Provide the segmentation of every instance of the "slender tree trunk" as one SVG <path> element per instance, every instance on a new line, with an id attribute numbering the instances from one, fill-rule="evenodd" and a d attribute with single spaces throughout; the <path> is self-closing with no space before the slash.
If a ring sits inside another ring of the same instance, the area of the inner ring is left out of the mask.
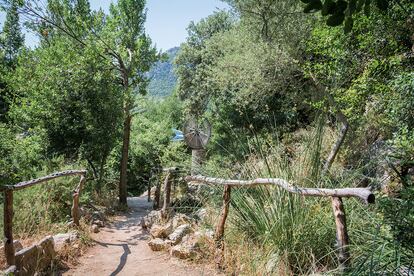
<path id="1" fill-rule="evenodd" d="M 153 177 L 153 173 L 151 170 L 150 176 L 148 180 L 147 187 L 147 201 L 150 202 L 151 202 L 151 188 Z"/>
<path id="2" fill-rule="evenodd" d="M 122 59 L 123 58 L 118 57 L 118 61 L 120 66 L 122 81 L 124 92 L 123 99 L 124 97 L 124 117 L 123 140 L 121 163 L 120 179 L 119 184 L 119 205 L 127 207 L 127 171 L 128 167 L 129 147 L 130 141 L 131 123 L 132 117 L 131 113 L 132 101 L 132 96 L 130 92 L 129 81 L 129 71 L 126 67 Z"/>
<path id="3" fill-rule="evenodd" d="M 119 186 L 119 202 L 121 206 L 127 206 L 127 173 L 128 163 L 129 149 L 130 139 L 131 121 L 132 117 L 128 109 L 125 109 L 125 117 L 124 121 L 123 140 L 122 153 L 121 164 L 121 168 Z"/>
<path id="4" fill-rule="evenodd" d="M 327 99 L 329 104 L 334 110 L 337 119 L 342 125 L 341 129 L 336 141 L 331 150 L 325 163 L 322 171 L 322 175 L 326 175 L 326 174 L 330 169 L 337 155 L 338 154 L 343 143 L 345 141 L 346 135 L 349 129 L 349 124 L 346 117 L 340 109 L 337 104 L 333 96 L 327 90 L 327 88 L 320 84 L 316 78 L 311 74 L 311 77 L 315 85 L 323 94 Z"/>
<path id="5" fill-rule="evenodd" d="M 329 155 L 325 163 L 322 173 L 324 175 L 328 172 L 332 165 L 345 139 L 347 133 L 349 129 L 349 125 L 347 120 L 345 116 L 342 112 L 337 106 L 335 101 L 332 95 L 327 92 L 326 92 L 328 100 L 331 106 L 336 109 L 335 113 L 337 118 L 341 123 L 342 124 L 341 129 L 336 142 L 333 146 Z"/>
<path id="6" fill-rule="evenodd" d="M 97 190 L 98 188 L 98 192 L 100 192 L 103 185 L 104 169 L 104 168 L 108 154 L 106 153 L 105 153 L 102 158 L 100 162 L 99 174 L 98 185 Z"/>

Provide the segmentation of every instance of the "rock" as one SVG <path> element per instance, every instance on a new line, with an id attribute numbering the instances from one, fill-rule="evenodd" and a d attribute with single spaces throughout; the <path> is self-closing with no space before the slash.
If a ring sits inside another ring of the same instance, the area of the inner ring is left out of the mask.
<path id="1" fill-rule="evenodd" d="M 153 224 L 158 223 L 162 220 L 162 216 L 161 211 L 151 211 L 148 215 L 142 218 L 141 223 L 142 228 L 148 230 L 146 229 L 150 229 L 153 225 Z"/>
<path id="2" fill-rule="evenodd" d="M 91 227 L 91 231 L 94 233 L 98 233 L 99 231 L 99 226 L 95 224 L 94 223 Z"/>
<path id="3" fill-rule="evenodd" d="M 51 263 L 55 257 L 56 255 L 54 244 L 54 240 L 52 236 L 48 236 L 42 240 L 37 244 L 39 252 L 38 269 L 39 267 L 41 271 L 42 270 L 48 267 Z"/>
<path id="4" fill-rule="evenodd" d="M 103 213 L 99 211 L 94 211 L 92 214 L 92 219 L 95 220 L 101 220 L 101 221 L 105 220 L 105 217 Z"/>
<path id="5" fill-rule="evenodd" d="M 55 246 L 55 250 L 58 251 L 62 250 L 63 247 L 67 244 L 69 244 L 75 241 L 79 238 L 78 233 L 74 232 L 70 232 L 72 233 L 63 233 L 55 235 L 53 237 L 54 242 Z"/>
<path id="6" fill-rule="evenodd" d="M 17 269 L 15 265 L 9 267 L 4 271 L 4 275 L 17 275 L 16 272 L 17 274 Z"/>
<path id="7" fill-rule="evenodd" d="M 16 268 L 20 275 L 34 275 L 36 271 L 41 271 L 49 267 L 56 255 L 54 244 L 54 240 L 52 236 L 48 236 L 42 240 L 37 244 L 30 247 L 21 250 L 15 254 L 16 260 Z"/>
<path id="8" fill-rule="evenodd" d="M 2 263 L 6 263 L 6 261 L 4 245 L 0 247 L 0 262 Z M 15 252 L 17 252 L 23 249 L 23 247 L 19 240 L 14 240 L 13 243 L 15 250 Z"/>
<path id="9" fill-rule="evenodd" d="M 103 221 L 99 220 L 94 220 L 92 224 L 94 224 L 98 225 L 98 227 L 102 228 L 103 226 L 104 228 L 105 224 Z"/>
<path id="10" fill-rule="evenodd" d="M 196 231 L 192 237 L 191 242 L 193 246 L 198 248 L 204 241 L 204 244 L 206 240 L 213 240 L 214 238 L 214 232 L 211 230 L 208 230 L 204 231 Z"/>
<path id="11" fill-rule="evenodd" d="M 161 251 L 166 249 L 168 245 L 164 242 L 165 241 L 159 238 L 157 238 L 149 241 L 148 244 L 152 251 Z"/>
<path id="12" fill-rule="evenodd" d="M 275 273 L 276 273 L 279 263 L 279 259 L 278 255 L 274 254 L 273 253 L 267 262 L 265 266 L 265 267 L 267 274 L 267 275 L 271 275 Z"/>
<path id="13" fill-rule="evenodd" d="M 23 247 L 20 241 L 18 240 L 14 240 L 13 242 L 15 250 L 15 252 L 17 252 L 23 249 Z"/>
<path id="14" fill-rule="evenodd" d="M 153 238 L 165 238 L 169 236 L 173 231 L 173 226 L 171 222 L 168 223 L 164 225 L 159 225 L 157 224 L 152 226 L 150 230 L 150 233 Z"/>
<path id="15" fill-rule="evenodd" d="M 214 231 L 210 229 L 206 229 L 206 230 L 197 231 L 195 234 L 195 236 L 199 236 L 204 237 L 208 239 L 214 239 L 214 235 L 215 235 Z"/>
<path id="16" fill-rule="evenodd" d="M 192 220 L 191 218 L 184 214 L 181 214 L 179 213 L 175 215 L 172 220 L 173 222 L 173 227 L 174 229 L 182 225 L 187 224 L 191 224 Z"/>
<path id="17" fill-rule="evenodd" d="M 181 245 L 177 245 L 171 248 L 170 252 L 171 256 L 181 259 L 187 259 L 194 258 L 196 255 L 196 250 L 192 246 L 185 244 L 179 244 Z"/>
<path id="18" fill-rule="evenodd" d="M 19 272 L 19 275 L 34 275 L 36 271 L 38 261 L 39 253 L 39 247 L 35 245 L 32 246 L 21 250 L 15 255 L 16 261 L 16 267 Z"/>
<path id="19" fill-rule="evenodd" d="M 195 214 L 197 218 L 201 221 L 204 221 L 206 217 L 207 213 L 207 210 L 204 208 L 202 208 L 198 210 Z"/>
<path id="20" fill-rule="evenodd" d="M 175 229 L 173 233 L 168 236 L 168 238 L 171 242 L 172 245 L 177 245 L 180 241 L 181 243 L 182 238 L 191 231 L 191 228 L 189 224 L 184 224 Z"/>

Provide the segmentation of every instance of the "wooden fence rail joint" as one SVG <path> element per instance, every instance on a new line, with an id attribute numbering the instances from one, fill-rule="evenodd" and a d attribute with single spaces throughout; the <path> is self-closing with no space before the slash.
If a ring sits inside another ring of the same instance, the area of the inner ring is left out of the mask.
<path id="1" fill-rule="evenodd" d="M 77 187 L 74 191 L 73 195 L 73 199 L 72 214 L 75 224 L 79 225 L 80 210 L 79 209 L 79 196 L 83 186 L 86 180 L 86 170 L 67 170 L 69 171 L 58 172 L 39 178 L 21 182 L 14 185 L 7 185 L 0 187 L 0 192 L 4 192 L 4 223 L 3 228 L 5 239 L 5 245 L 4 247 L 7 265 L 11 266 L 15 265 L 15 251 L 13 241 L 13 193 L 16 191 L 31 187 L 38 184 L 52 180 L 57 178 L 69 176 L 76 176 L 80 175 L 80 182 Z"/>
<path id="2" fill-rule="evenodd" d="M 283 179 L 275 178 L 260 178 L 252 180 L 229 180 L 198 175 L 196 176 L 188 176 L 183 179 L 187 182 L 193 182 L 213 185 L 224 186 L 223 203 L 223 208 L 216 229 L 215 237 L 216 241 L 216 264 L 220 269 L 222 265 L 224 256 L 224 228 L 229 209 L 231 189 L 233 187 L 246 188 L 255 187 L 261 185 L 270 185 L 277 186 L 291 193 L 298 194 L 303 196 L 320 197 L 331 197 L 332 205 L 336 228 L 338 258 L 340 265 L 340 271 L 345 272 L 350 263 L 349 242 L 349 238 L 347 229 L 345 208 L 342 199 L 352 197 L 362 200 L 365 204 L 371 204 L 375 203 L 375 196 L 370 188 L 339 188 L 335 189 L 319 188 L 307 188 L 294 185 Z"/>

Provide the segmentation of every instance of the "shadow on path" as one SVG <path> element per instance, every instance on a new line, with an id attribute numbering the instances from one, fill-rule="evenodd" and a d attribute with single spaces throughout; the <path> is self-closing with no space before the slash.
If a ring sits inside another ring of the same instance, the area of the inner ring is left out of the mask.
<path id="1" fill-rule="evenodd" d="M 111 276 L 115 276 L 119 274 L 125 266 L 127 262 L 128 256 L 131 252 L 127 243 L 116 244 L 110 243 L 106 243 L 100 242 L 95 240 L 96 243 L 104 247 L 113 246 L 120 246 L 122 247 L 124 251 L 120 258 L 120 261 L 116 269 L 109 275 Z"/>

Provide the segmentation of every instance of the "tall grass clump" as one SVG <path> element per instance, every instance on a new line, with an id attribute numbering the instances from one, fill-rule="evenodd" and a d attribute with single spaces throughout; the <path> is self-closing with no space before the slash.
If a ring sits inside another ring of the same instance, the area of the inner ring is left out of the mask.
<path id="1" fill-rule="evenodd" d="M 232 188 L 231 205 L 228 223 L 226 229 L 226 256 L 229 272 L 244 275 L 307 275 L 315 273 L 337 274 L 338 270 L 335 223 L 330 198 L 314 198 L 291 194 L 279 187 L 269 186 L 261 186 L 254 188 Z M 368 184 L 374 187 L 379 187 L 379 178 L 367 176 L 368 168 L 376 168 L 378 164 L 367 163 L 349 168 L 337 161 L 333 166 L 329 175 L 321 176 L 322 163 L 333 143 L 331 130 L 323 128 L 322 120 L 315 127 L 303 130 L 299 130 L 282 140 L 275 135 L 254 135 L 244 147 L 246 159 L 228 164 L 219 158 L 220 166 L 208 166 L 204 174 L 235 179 L 282 178 L 297 186 L 327 188 L 358 187 Z M 414 264 L 413 250 L 403 246 L 393 234 L 391 225 L 386 223 L 382 209 L 383 201 L 389 201 L 391 197 L 377 190 L 377 204 L 368 206 L 363 204 L 356 199 L 344 199 L 350 242 L 351 264 L 347 274 L 352 275 L 411 275 Z M 219 210 L 221 190 L 213 189 L 209 201 L 211 207 Z"/>
<path id="2" fill-rule="evenodd" d="M 333 264 L 335 259 L 334 253 L 335 231 L 331 210 L 330 201 L 325 198 L 305 198 L 301 196 L 292 194 L 278 187 L 268 186 L 261 186 L 253 189 L 234 189 L 231 203 L 233 208 L 231 222 L 236 231 L 241 233 L 250 241 L 267 250 L 268 260 L 262 264 L 266 267 L 266 273 L 278 273 L 282 270 L 297 274 L 305 274 Z M 323 129 L 320 125 L 312 131 L 303 131 L 299 133 L 301 142 L 293 148 L 284 146 L 277 138 L 269 142 L 256 136 L 251 146 L 256 154 L 252 154 L 243 166 L 241 178 L 250 179 L 267 177 L 284 179 L 299 186 L 321 186 L 320 176 Z"/>

